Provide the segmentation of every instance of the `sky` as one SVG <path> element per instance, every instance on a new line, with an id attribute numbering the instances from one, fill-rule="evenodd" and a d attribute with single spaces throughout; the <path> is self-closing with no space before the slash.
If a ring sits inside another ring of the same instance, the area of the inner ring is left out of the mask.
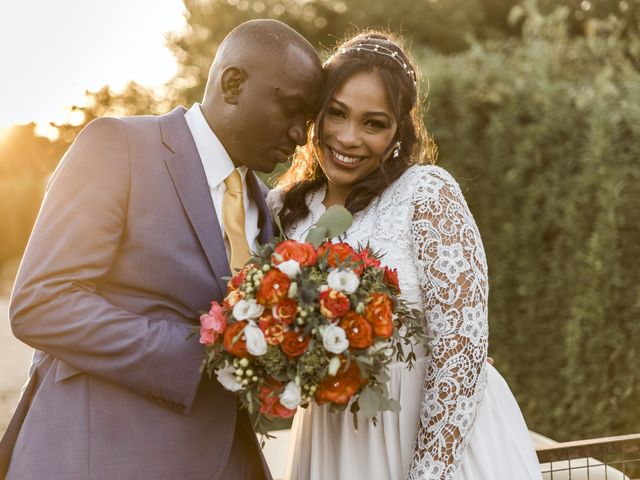
<path id="1" fill-rule="evenodd" d="M 69 106 L 82 104 L 86 90 L 95 91 L 107 84 L 116 89 L 122 88 L 127 82 L 132 80 L 147 86 L 160 86 L 174 75 L 176 68 L 174 57 L 166 47 L 165 33 L 181 30 L 185 24 L 182 0 L 0 0 L 0 129 L 15 124 L 34 122 L 44 126 L 50 122 L 63 123 L 70 119 Z"/>

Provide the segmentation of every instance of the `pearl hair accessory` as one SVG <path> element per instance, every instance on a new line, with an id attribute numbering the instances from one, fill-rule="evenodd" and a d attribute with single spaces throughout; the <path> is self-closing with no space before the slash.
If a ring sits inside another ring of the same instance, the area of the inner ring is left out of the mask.
<path id="1" fill-rule="evenodd" d="M 414 87 L 417 83 L 417 79 L 416 74 L 412 67 L 403 59 L 400 53 L 384 46 L 373 43 L 360 43 L 344 48 L 340 48 L 338 51 L 339 54 L 344 54 L 352 52 L 356 52 L 365 51 L 380 54 L 391 58 L 397 62 L 407 74 L 412 81 Z"/>

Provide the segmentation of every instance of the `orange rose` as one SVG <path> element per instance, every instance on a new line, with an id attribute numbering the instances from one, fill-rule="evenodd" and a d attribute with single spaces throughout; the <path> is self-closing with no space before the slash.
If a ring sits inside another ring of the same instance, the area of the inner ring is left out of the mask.
<path id="1" fill-rule="evenodd" d="M 365 313 L 366 317 L 372 325 L 376 335 L 384 338 L 388 338 L 392 335 L 393 329 L 393 320 L 392 303 L 390 299 L 387 295 L 380 293 L 373 293 L 369 302 L 366 307 Z"/>
<path id="2" fill-rule="evenodd" d="M 276 304 L 287 297 L 289 288 L 291 281 L 286 275 L 277 269 L 271 268 L 264 276 L 256 296 L 256 301 L 261 304 L 266 305 L 272 305 Z"/>
<path id="3" fill-rule="evenodd" d="M 238 357 L 247 357 L 249 356 L 244 335 L 242 331 L 248 322 L 246 321 L 233 322 L 228 326 L 224 333 L 224 337 L 223 341 L 225 350 Z"/>
<path id="4" fill-rule="evenodd" d="M 223 302 L 224 307 L 228 309 L 228 310 L 232 310 L 233 306 L 245 297 L 245 293 L 241 291 L 236 289 L 234 290 L 230 290 Z"/>
<path id="5" fill-rule="evenodd" d="M 349 309 L 349 298 L 341 292 L 333 289 L 328 289 L 320 293 L 319 297 L 320 303 L 320 311 L 322 315 L 329 319 L 333 319 L 338 318 L 345 314 Z"/>
<path id="6" fill-rule="evenodd" d="M 301 356 L 306 350 L 312 337 L 307 336 L 303 336 L 302 332 L 287 331 L 284 336 L 281 346 L 283 352 L 290 358 Z"/>
<path id="7" fill-rule="evenodd" d="M 310 266 L 316 263 L 317 259 L 317 254 L 312 244 L 308 243 L 303 243 L 292 240 L 285 240 L 277 245 L 274 250 L 274 255 L 272 259 L 275 265 L 285 261 L 292 260 L 296 261 L 301 266 Z M 275 257 L 275 254 L 279 254 L 282 259 L 278 261 Z"/>
<path id="8" fill-rule="evenodd" d="M 272 312 L 273 316 L 287 325 L 291 325 L 295 319 L 297 311 L 297 302 L 292 299 L 285 299 L 280 302 L 272 307 Z"/>
<path id="9" fill-rule="evenodd" d="M 359 261 L 360 259 L 356 252 L 346 243 L 336 243 L 326 242 L 318 248 L 318 256 L 321 258 L 326 256 L 327 264 L 334 269 L 343 263 L 350 263 Z M 356 268 L 352 269 L 357 273 L 360 274 L 362 270 L 362 266 L 361 263 L 359 272 Z"/>
<path id="10" fill-rule="evenodd" d="M 346 404 L 357 391 L 363 382 L 359 369 L 355 361 L 351 361 L 349 368 L 345 370 L 341 367 L 336 376 L 329 376 L 319 384 L 315 396 L 316 401 L 320 404 L 331 402 L 338 404 Z"/>
<path id="11" fill-rule="evenodd" d="M 339 325 L 345 330 L 350 347 L 358 349 L 363 349 L 369 347 L 373 342 L 373 330 L 371 325 L 364 317 L 353 311 L 348 311 L 343 317 Z"/>
<path id="12" fill-rule="evenodd" d="M 266 341 L 271 345 L 279 345 L 283 340 L 286 327 L 283 323 L 272 316 L 267 314 L 262 316 L 259 321 L 259 327 L 264 333 Z"/>
<path id="13" fill-rule="evenodd" d="M 384 273 L 383 282 L 388 286 L 395 290 L 396 292 L 400 292 L 399 282 L 398 278 L 397 269 L 391 269 L 385 266 L 384 269 Z"/>
<path id="14" fill-rule="evenodd" d="M 265 385 L 261 386 L 259 394 L 259 399 L 261 403 L 259 413 L 270 418 L 289 418 L 296 414 L 296 409 L 291 410 L 285 407 L 280 403 L 279 396 L 283 389 L 283 384 L 271 378 Z"/>

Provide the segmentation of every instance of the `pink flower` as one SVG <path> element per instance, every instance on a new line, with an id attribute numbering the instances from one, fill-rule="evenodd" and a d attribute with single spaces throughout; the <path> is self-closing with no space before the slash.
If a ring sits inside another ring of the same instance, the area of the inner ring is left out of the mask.
<path id="1" fill-rule="evenodd" d="M 200 337 L 199 342 L 207 346 L 211 346 L 215 343 L 216 337 L 216 335 L 212 329 L 208 329 L 203 326 L 201 326 L 200 331 Z"/>
<path id="2" fill-rule="evenodd" d="M 223 307 L 214 301 L 211 304 L 211 308 L 209 312 L 201 315 L 200 320 L 201 324 L 200 335 L 200 343 L 209 346 L 213 345 L 220 334 L 225 332 L 227 325 L 227 319 Z"/>

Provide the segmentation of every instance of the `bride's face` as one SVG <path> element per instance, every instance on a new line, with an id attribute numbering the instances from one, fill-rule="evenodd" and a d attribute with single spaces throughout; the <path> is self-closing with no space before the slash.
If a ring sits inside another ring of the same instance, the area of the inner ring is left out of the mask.
<path id="1" fill-rule="evenodd" d="M 382 80 L 376 72 L 361 72 L 353 76 L 337 89 L 330 103 L 323 120 L 322 153 L 319 160 L 321 167 L 331 183 L 343 188 L 348 188 L 359 180 L 379 168 L 382 161 L 386 160 L 390 153 L 383 156 L 394 136 L 397 128 L 397 123 Z"/>

